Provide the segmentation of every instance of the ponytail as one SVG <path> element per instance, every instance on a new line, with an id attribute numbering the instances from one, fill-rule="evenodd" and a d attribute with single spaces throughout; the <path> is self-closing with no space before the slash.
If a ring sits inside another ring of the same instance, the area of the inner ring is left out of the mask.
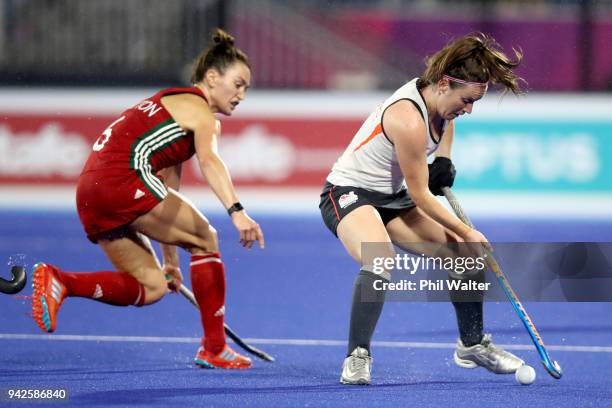
<path id="1" fill-rule="evenodd" d="M 243 63 L 250 68 L 250 63 L 246 54 L 241 50 L 234 46 L 234 37 L 222 29 L 217 28 L 212 37 L 213 44 L 201 53 L 198 58 L 194 61 L 191 80 L 194 84 L 202 81 L 206 73 L 209 69 L 213 68 L 223 74 L 228 67 L 237 61 Z"/>

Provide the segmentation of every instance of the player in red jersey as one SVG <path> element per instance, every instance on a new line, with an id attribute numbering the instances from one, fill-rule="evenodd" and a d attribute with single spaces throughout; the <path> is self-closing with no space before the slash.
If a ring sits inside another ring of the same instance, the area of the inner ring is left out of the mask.
<path id="1" fill-rule="evenodd" d="M 216 231 L 188 199 L 178 193 L 182 163 L 196 154 L 202 174 L 230 215 L 244 247 L 251 248 L 256 240 L 264 248 L 264 236 L 258 224 L 248 216 L 239 201 L 226 166 L 218 154 L 216 139 L 220 129 L 215 113 L 229 116 L 243 99 L 250 84 L 250 67 L 247 55 L 234 46 L 234 38 L 219 28 L 213 37 L 214 43 L 198 57 L 194 64 L 191 87 L 165 89 L 125 111 L 104 130 L 93 146 L 93 150 L 80 176 L 77 187 L 77 206 L 80 219 L 90 240 L 100 245 L 117 270 L 88 273 L 67 273 L 54 266 L 41 263 L 34 266 L 33 316 L 40 328 L 48 332 L 55 331 L 58 311 L 66 297 L 86 297 L 110 304 L 143 306 L 158 301 L 171 289 L 177 290 L 182 280 L 176 245 L 191 253 L 190 271 L 193 291 L 199 306 L 205 335 L 195 358 L 196 365 L 208 368 L 249 368 L 252 360 L 237 353 L 226 344 L 224 329 L 225 272 L 219 253 Z M 161 242 L 163 265 L 159 263 L 148 238 Z M 165 276 L 171 276 L 172 280 L 168 283 Z"/>

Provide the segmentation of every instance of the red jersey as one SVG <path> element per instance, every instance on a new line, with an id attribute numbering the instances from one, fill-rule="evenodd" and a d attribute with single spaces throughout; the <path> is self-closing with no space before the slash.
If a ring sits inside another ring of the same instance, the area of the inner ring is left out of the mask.
<path id="1" fill-rule="evenodd" d="M 193 156 L 195 149 L 193 132 L 187 132 L 178 125 L 161 103 L 161 97 L 174 94 L 191 93 L 206 99 L 201 90 L 196 87 L 165 89 L 125 111 L 104 130 L 93 146 L 93 151 L 89 157 L 79 178 L 77 189 L 77 207 L 81 220 L 90 239 L 94 240 L 98 234 L 132 222 L 141 215 L 149 211 L 167 195 L 167 190 L 163 182 L 155 175 L 159 170 L 184 162 Z"/>
<path id="2" fill-rule="evenodd" d="M 189 93 L 204 97 L 203 93 L 196 87 L 188 88 L 171 88 L 163 90 L 122 113 L 118 119 L 111 123 L 94 144 L 92 152 L 82 172 L 97 171 L 111 171 L 132 170 L 138 172 L 152 192 L 160 197 L 164 195 L 157 188 L 157 182 L 151 177 L 160 170 L 183 162 L 189 159 L 195 152 L 193 133 L 184 131 L 174 120 L 161 103 L 161 97 L 179 93 Z"/>

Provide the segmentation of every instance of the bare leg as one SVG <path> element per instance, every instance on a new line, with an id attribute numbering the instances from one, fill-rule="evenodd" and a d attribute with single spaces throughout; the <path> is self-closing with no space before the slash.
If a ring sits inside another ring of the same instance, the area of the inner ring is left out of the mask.
<path id="1" fill-rule="evenodd" d="M 218 251 L 217 233 L 204 216 L 191 202 L 177 192 L 170 189 L 166 198 L 149 212 L 140 217 L 132 223 L 132 227 L 154 240 L 168 244 L 180 246 L 193 254 Z"/>
<path id="2" fill-rule="evenodd" d="M 460 242 L 460 238 L 432 219 L 419 209 L 415 208 L 390 221 L 387 225 L 387 230 L 393 242 L 404 249 L 432 255 L 429 251 L 434 248 L 430 243 L 449 244 Z M 466 301 L 462 293 L 450 291 L 449 294 L 455 308 L 460 335 L 463 343 L 467 346 L 480 343 L 483 335 L 483 313 L 482 294 L 477 294 L 473 297 L 479 298 L 479 301 Z M 442 246 L 441 250 L 436 248 L 436 255 L 457 256 L 457 253 Z M 480 273 L 474 279 L 482 279 L 484 273 Z"/>
<path id="3" fill-rule="evenodd" d="M 148 213 L 140 217 L 132 224 L 132 228 L 162 243 L 179 246 L 191 252 L 190 272 L 193 291 L 200 310 L 202 324 L 204 328 L 205 336 L 195 362 L 204 367 L 216 366 L 226 368 L 249 368 L 251 361 L 227 348 L 224 330 L 225 296 L 225 269 L 218 250 L 218 243 L 216 231 L 190 201 L 175 191 L 169 190 L 167 197 Z"/>
<path id="4" fill-rule="evenodd" d="M 128 273 L 144 286 L 145 290 L 145 304 L 151 304 L 161 299 L 167 291 L 166 281 L 159 263 L 149 240 L 143 235 L 135 231 L 128 229 L 123 230 L 125 236 L 112 239 L 100 239 L 99 244 L 109 259 L 113 264 L 117 271 Z"/>

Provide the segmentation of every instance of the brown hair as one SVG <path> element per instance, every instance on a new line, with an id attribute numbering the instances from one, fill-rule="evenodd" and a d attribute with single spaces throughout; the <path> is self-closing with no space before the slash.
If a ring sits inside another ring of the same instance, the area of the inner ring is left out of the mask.
<path id="1" fill-rule="evenodd" d="M 201 53 L 194 62 L 192 71 L 191 82 L 195 84 L 203 80 L 206 73 L 209 69 L 213 68 L 223 74 L 228 67 L 237 61 L 241 62 L 250 68 L 250 63 L 247 55 L 241 50 L 234 46 L 234 37 L 218 27 L 212 36 L 213 44 Z"/>
<path id="2" fill-rule="evenodd" d="M 499 44 L 491 37 L 482 33 L 476 33 L 454 40 L 432 56 L 426 59 L 427 68 L 420 78 L 420 83 L 424 86 L 437 83 L 445 75 L 472 82 L 491 82 L 503 85 L 504 93 L 511 91 L 516 94 L 523 93 L 520 86 L 520 82 L 526 82 L 512 71 L 521 63 L 523 56 L 521 50 L 513 48 L 515 59 L 511 60 L 502 52 Z M 452 81 L 450 87 L 461 86 Z"/>

